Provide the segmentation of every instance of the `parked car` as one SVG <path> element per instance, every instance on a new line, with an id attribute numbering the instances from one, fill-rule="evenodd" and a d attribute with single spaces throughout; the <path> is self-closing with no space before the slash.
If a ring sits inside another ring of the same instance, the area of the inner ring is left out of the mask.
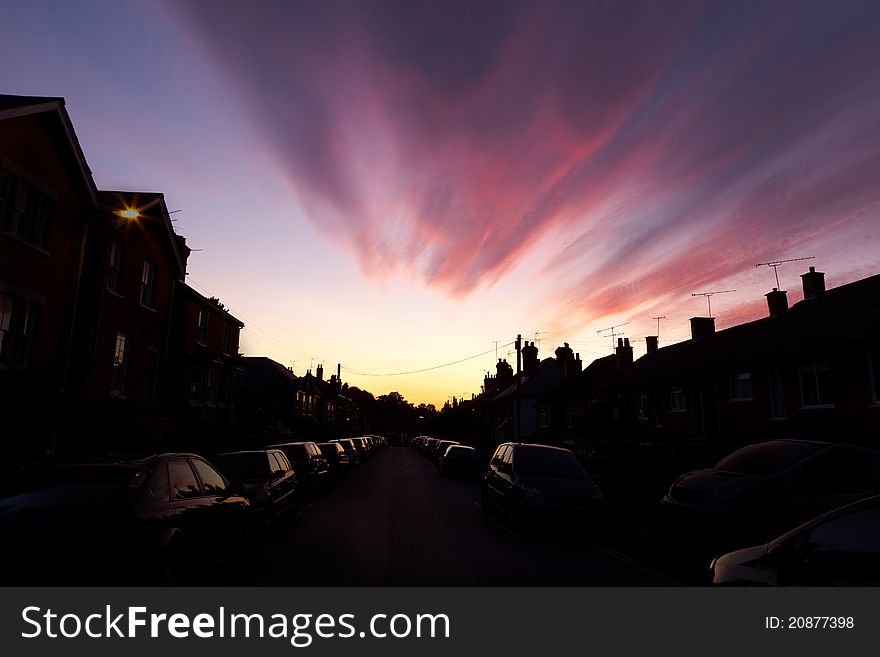
<path id="1" fill-rule="evenodd" d="M 425 441 L 420 450 L 423 456 L 429 457 L 431 453 L 436 446 L 440 441 L 440 439 L 428 437 Z"/>
<path id="2" fill-rule="evenodd" d="M 714 468 L 705 468 L 682 475 L 675 481 L 662 501 L 664 507 L 688 519 L 698 516 L 706 520 L 717 520 L 730 531 L 760 534 L 783 531 L 830 510 L 880 492 L 880 452 L 849 444 L 796 440 L 773 440 L 741 448 L 718 462 Z"/>
<path id="3" fill-rule="evenodd" d="M 3 536 L 4 569 L 0 577 L 6 583 L 33 585 L 168 584 L 189 581 L 244 551 L 248 541 L 248 503 L 241 485 L 233 485 L 202 457 L 186 453 L 167 453 L 136 460 L 46 465 L 23 470 L 18 494 L 0 500 L 0 530 Z"/>
<path id="4" fill-rule="evenodd" d="M 317 497 L 319 490 L 330 482 L 330 470 L 328 462 L 314 442 L 293 442 L 270 445 L 266 449 L 278 449 L 282 451 L 292 465 L 296 474 L 300 491 L 313 497 Z"/>
<path id="5" fill-rule="evenodd" d="M 495 510 L 503 511 L 509 527 L 518 528 L 531 520 L 556 518 L 588 520 L 602 526 L 605 520 L 606 504 L 604 496 L 574 454 L 566 449 L 537 444 L 505 443 L 496 448 L 482 482 L 482 508 L 488 512 Z"/>
<path id="6" fill-rule="evenodd" d="M 476 478 L 480 475 L 482 467 L 478 452 L 472 447 L 456 444 L 452 444 L 447 447 L 443 456 L 439 458 L 438 471 L 441 476 L 451 477 Z"/>
<path id="7" fill-rule="evenodd" d="M 221 453 L 211 458 L 212 463 L 230 480 L 243 483 L 245 490 L 245 495 L 250 503 L 250 509 L 255 529 L 266 529 L 284 520 L 295 508 L 296 500 L 297 478 L 294 470 L 284 453 L 276 449 Z"/>
<path id="8" fill-rule="evenodd" d="M 797 585 L 820 586 L 880 586 L 880 495 L 850 504 L 821 516 L 764 545 L 737 550 L 717 558 L 709 565 L 714 585 L 762 585 L 778 586 Z"/>
<path id="9" fill-rule="evenodd" d="M 350 468 L 357 467 L 360 463 L 360 454 L 352 439 L 340 439 L 330 442 L 338 442 L 344 449 L 347 456 L 348 456 Z"/>
<path id="10" fill-rule="evenodd" d="M 329 442 L 327 443 L 320 443 L 317 445 L 323 455 L 326 459 L 330 468 L 331 474 L 335 479 L 346 477 L 350 474 L 350 462 L 345 450 L 339 442 Z"/>
<path id="11" fill-rule="evenodd" d="M 429 455 L 431 461 L 435 464 L 439 464 L 440 457 L 444 455 L 448 446 L 459 443 L 457 441 L 445 440 L 440 440 L 433 448 Z"/>
<path id="12" fill-rule="evenodd" d="M 360 462 L 363 463 L 368 460 L 371 454 L 369 447 L 369 445 L 363 437 L 357 437 L 351 439 L 355 446 L 358 451 L 359 455 Z"/>

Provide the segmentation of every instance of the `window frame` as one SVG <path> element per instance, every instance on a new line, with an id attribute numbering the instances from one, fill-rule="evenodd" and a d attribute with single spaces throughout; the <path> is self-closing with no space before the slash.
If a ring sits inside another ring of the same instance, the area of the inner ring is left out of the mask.
<path id="1" fill-rule="evenodd" d="M 125 398 L 126 387 L 128 376 L 128 371 L 131 359 L 131 338 L 127 335 L 121 332 L 117 332 L 114 344 L 110 390 L 111 397 Z M 120 352 L 120 337 L 122 340 L 122 360 L 119 362 Z"/>
<path id="2" fill-rule="evenodd" d="M 146 258 L 143 264 L 140 285 L 139 301 L 142 306 L 149 309 L 154 309 L 157 269 L 155 263 Z"/>
<path id="3" fill-rule="evenodd" d="M 801 399 L 801 408 L 810 409 L 833 408 L 833 390 L 831 377 L 832 373 L 830 358 L 823 356 L 816 356 L 798 362 L 798 376 Z M 816 403 L 809 403 L 805 395 L 805 375 L 812 375 L 811 379 L 816 397 Z M 823 398 L 820 383 L 820 372 L 826 373 L 828 380 L 827 393 L 828 399 Z M 824 369 L 819 368 L 820 364 L 825 365 Z"/>

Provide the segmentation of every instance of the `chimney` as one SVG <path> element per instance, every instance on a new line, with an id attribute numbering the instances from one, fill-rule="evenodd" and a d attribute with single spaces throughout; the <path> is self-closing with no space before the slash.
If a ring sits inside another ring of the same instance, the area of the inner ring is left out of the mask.
<path id="1" fill-rule="evenodd" d="M 322 365 L 318 365 L 316 369 L 316 378 L 319 380 L 323 380 L 323 367 Z"/>
<path id="2" fill-rule="evenodd" d="M 652 353 L 657 351 L 659 347 L 659 336 L 645 336 L 646 343 L 647 353 Z"/>
<path id="3" fill-rule="evenodd" d="M 527 375 L 537 368 L 539 360 L 538 359 L 538 348 L 536 347 L 534 342 L 526 342 L 526 345 L 522 348 L 523 368 L 524 373 Z"/>
<path id="4" fill-rule="evenodd" d="M 191 249 L 187 246 L 186 242 L 186 238 L 182 235 L 174 234 L 174 237 L 176 244 L 177 249 L 180 254 L 185 270 L 188 260 L 188 258 L 191 253 Z"/>
<path id="5" fill-rule="evenodd" d="M 692 336 L 692 340 L 695 340 L 704 336 L 714 334 L 715 330 L 715 317 L 692 317 L 690 320 Z"/>
<path id="6" fill-rule="evenodd" d="M 513 378 L 513 367 L 504 359 L 500 359 L 496 365 L 496 380 L 499 385 L 502 385 Z"/>
<path id="7" fill-rule="evenodd" d="M 807 300 L 814 298 L 825 292 L 825 285 L 824 272 L 817 272 L 813 266 L 811 266 L 808 273 L 801 275 L 803 285 L 804 299 Z"/>
<path id="8" fill-rule="evenodd" d="M 786 291 L 773 288 L 773 290 L 765 295 L 768 305 L 770 317 L 778 317 L 783 314 L 788 310 L 787 294 Z"/>
<path id="9" fill-rule="evenodd" d="M 632 364 L 633 360 L 633 349 L 629 342 L 629 338 L 618 338 L 618 344 L 616 350 L 618 372 Z"/>

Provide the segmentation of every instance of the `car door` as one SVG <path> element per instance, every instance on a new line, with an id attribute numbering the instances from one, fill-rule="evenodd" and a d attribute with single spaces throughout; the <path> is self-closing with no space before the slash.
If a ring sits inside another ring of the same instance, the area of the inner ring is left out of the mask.
<path id="1" fill-rule="evenodd" d="M 183 554 L 183 558 L 189 563 L 196 559 L 204 549 L 210 534 L 207 519 L 203 512 L 208 504 L 199 480 L 187 457 L 179 457 L 168 462 L 167 467 L 170 491 L 168 507 L 169 513 L 165 516 L 168 524 L 180 530 L 178 548 Z"/>
<path id="2" fill-rule="evenodd" d="M 215 563 L 221 561 L 244 542 L 244 514 L 246 503 L 242 497 L 229 494 L 228 484 L 222 475 L 207 462 L 199 458 L 193 457 L 191 462 L 202 484 L 205 494 L 205 504 L 201 511 L 204 515 L 205 540 L 202 554 L 209 561 Z"/>
<path id="3" fill-rule="evenodd" d="M 295 480 L 292 470 L 287 459 L 282 452 L 269 452 L 270 466 L 272 473 L 272 479 L 270 484 L 273 509 L 272 514 L 276 515 L 281 513 L 285 510 L 293 503 L 293 499 Z"/>
<path id="4" fill-rule="evenodd" d="M 504 467 L 503 462 L 504 455 L 511 450 L 510 444 L 502 444 L 496 450 L 491 460 L 486 475 L 485 484 L 488 501 L 493 505 L 499 507 L 503 505 L 506 495 L 506 489 L 504 480 L 501 471 Z"/>
<path id="5" fill-rule="evenodd" d="M 860 508 L 833 518 L 812 528 L 803 545 L 801 566 L 805 584 L 817 586 L 880 586 L 880 504 Z"/>

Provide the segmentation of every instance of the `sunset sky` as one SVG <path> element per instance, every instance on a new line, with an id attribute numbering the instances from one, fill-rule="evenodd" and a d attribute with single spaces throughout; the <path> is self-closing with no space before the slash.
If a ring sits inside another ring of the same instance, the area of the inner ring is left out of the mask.
<path id="1" fill-rule="evenodd" d="M 479 392 L 483 374 L 510 351 L 515 334 L 540 339 L 542 358 L 568 340 L 586 363 L 610 352 L 611 338 L 597 331 L 620 323 L 640 355 L 661 314 L 660 345 L 689 338 L 688 317 L 706 314 L 706 301 L 691 292 L 737 289 L 711 299 L 719 328 L 764 316 L 774 276 L 762 261 L 816 256 L 778 269 L 791 304 L 802 298 L 799 275 L 813 264 L 833 287 L 880 271 L 880 2 L 578 1 L 524 2 L 212 1 L 136 2 L 5 2 L 0 29 L 0 93 L 63 96 L 99 188 L 162 191 L 191 248 L 188 282 L 204 294 L 217 296 L 246 324 L 241 347 L 247 355 L 267 355 L 303 374 L 310 366 L 343 367 L 343 380 L 378 394 L 398 389 L 409 401 L 441 404 L 450 397 Z M 370 376 L 426 368 L 484 353 L 457 365 L 412 375 Z"/>

